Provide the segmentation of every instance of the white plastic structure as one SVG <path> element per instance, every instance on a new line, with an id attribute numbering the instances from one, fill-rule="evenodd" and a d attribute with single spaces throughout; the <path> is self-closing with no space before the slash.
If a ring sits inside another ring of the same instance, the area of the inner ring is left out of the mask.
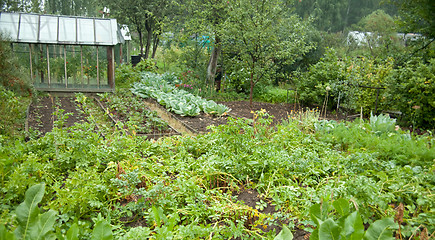
<path id="1" fill-rule="evenodd" d="M 0 31 L 6 34 L 12 42 L 25 43 L 59 44 L 72 45 L 112 46 L 125 42 L 120 32 L 116 19 L 111 19 L 76 17 L 63 16 L 43 15 L 23 13 L 12 13 L 0 12 Z"/>

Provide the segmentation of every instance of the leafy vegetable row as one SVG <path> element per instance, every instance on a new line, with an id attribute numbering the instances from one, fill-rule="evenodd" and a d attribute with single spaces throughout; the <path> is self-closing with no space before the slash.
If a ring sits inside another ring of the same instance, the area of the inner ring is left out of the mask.
<path id="1" fill-rule="evenodd" d="M 167 74 L 163 75 L 147 72 L 142 75 L 142 81 L 134 84 L 132 90 L 133 93 L 140 97 L 146 98 L 150 97 L 156 99 L 158 103 L 164 106 L 171 111 L 182 116 L 197 116 L 202 111 L 208 114 L 222 116 L 229 112 L 231 109 L 222 104 L 218 104 L 211 100 L 207 100 L 183 90 L 181 90 L 168 83 L 168 79 L 172 76 Z"/>

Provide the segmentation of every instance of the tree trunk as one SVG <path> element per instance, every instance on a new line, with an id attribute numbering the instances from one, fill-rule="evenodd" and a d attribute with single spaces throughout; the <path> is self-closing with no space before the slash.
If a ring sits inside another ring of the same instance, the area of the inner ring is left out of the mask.
<path id="1" fill-rule="evenodd" d="M 154 60 L 157 50 L 160 39 L 159 36 L 161 34 L 154 34 L 153 45 L 153 49 L 151 58 L 153 58 Z"/>
<path id="2" fill-rule="evenodd" d="M 253 60 L 252 66 L 250 80 L 250 107 L 252 110 L 253 94 L 253 89 L 255 84 L 254 79 L 254 75 L 255 63 Z"/>
<path id="3" fill-rule="evenodd" d="M 143 58 L 148 59 L 151 46 L 153 33 L 152 29 L 152 25 L 151 20 L 147 20 L 146 24 L 145 24 L 147 32 L 147 38 L 146 42 L 145 57 Z"/>
<path id="4" fill-rule="evenodd" d="M 218 60 L 221 50 L 221 44 L 220 39 L 217 35 L 215 41 L 215 45 L 212 52 L 207 69 L 207 79 L 211 86 L 214 83 L 214 79 L 215 77 Z"/>
<path id="5" fill-rule="evenodd" d="M 142 32 L 139 27 L 137 29 L 139 37 L 140 53 L 141 57 L 142 56 L 144 55 L 143 46 L 143 36 Z"/>

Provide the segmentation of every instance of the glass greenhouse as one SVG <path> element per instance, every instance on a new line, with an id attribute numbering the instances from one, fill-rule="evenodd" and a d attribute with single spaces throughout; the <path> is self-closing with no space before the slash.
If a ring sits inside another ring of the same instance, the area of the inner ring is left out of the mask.
<path id="1" fill-rule="evenodd" d="M 114 70 L 115 66 L 115 59 L 122 59 L 122 45 L 125 41 L 120 29 L 115 19 L 44 15 L 21 13 L 12 13 L 0 12 L 0 31 L 11 42 L 13 50 L 22 61 L 22 63 L 30 69 L 30 77 L 36 89 L 44 91 L 80 91 L 97 92 L 112 91 L 115 86 Z"/>

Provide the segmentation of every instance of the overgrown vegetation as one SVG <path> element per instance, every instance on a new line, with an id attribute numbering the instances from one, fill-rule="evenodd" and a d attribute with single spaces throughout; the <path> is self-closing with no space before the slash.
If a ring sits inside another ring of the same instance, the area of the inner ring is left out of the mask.
<path id="1" fill-rule="evenodd" d="M 57 108 L 53 130 L 42 136 L 23 131 L 26 105 L 32 92 L 26 83 L 25 71 L 6 42 L 0 39 L 0 239 L 292 239 L 292 232 L 303 230 L 309 239 L 433 239 L 435 230 L 435 143 L 433 131 L 435 125 L 433 17 L 427 1 L 394 1 L 403 17 L 400 21 L 407 31 L 423 33 L 403 42 L 397 38 L 395 24 L 386 12 L 374 8 L 379 1 L 341 1 L 333 6 L 327 1 L 258 1 L 233 0 L 229 1 L 187 1 L 185 6 L 177 8 L 165 1 L 141 5 L 143 11 L 137 12 L 136 3 L 121 5 L 112 1 L 115 15 L 127 8 L 132 14 L 122 16 L 123 21 L 136 14 L 142 20 L 134 23 L 141 36 L 138 52 L 143 50 L 142 31 L 148 35 L 144 56 L 156 56 L 157 62 L 146 58 L 133 68 L 129 63 L 118 66 L 116 72 L 117 85 L 124 91 L 99 96 L 110 108 L 104 113 L 84 93 L 75 96 L 78 107 L 87 120 L 66 129 L 65 123 L 70 115 Z M 154 113 L 141 109 L 141 97 L 151 97 L 175 113 L 193 117 L 201 112 L 222 116 L 230 109 L 206 99 L 235 100 L 246 98 L 248 91 L 258 100 L 271 102 L 298 101 L 323 109 L 295 109 L 282 124 L 272 125 L 272 117 L 262 110 L 254 113 L 253 119 L 228 118 L 228 125 L 210 126 L 210 133 L 194 136 L 172 136 L 154 141 L 134 134 L 156 128 L 163 130 L 167 127 Z M 363 116 L 353 122 L 319 120 L 325 109 L 350 113 L 362 111 Z M 365 32 L 366 40 L 348 42 L 344 34 L 333 31 L 356 30 Z M 127 124 L 114 125 L 108 120 L 112 109 L 128 118 Z M 255 208 L 240 201 L 238 197 L 243 191 L 256 194 Z M 164 48 L 158 49 L 159 37 L 165 28 L 175 32 L 164 39 Z M 419 136 L 398 125 L 426 130 Z M 393 112 L 400 116 L 396 121 L 380 111 Z M 53 12 L 63 12 L 49 1 L 47 8 Z M 33 4 L 17 4 L 16 9 L 25 10 Z M 96 7 L 82 4 L 83 13 Z M 222 72 L 221 79 L 215 79 L 218 66 Z M 96 76 L 96 71 L 89 68 L 87 74 Z M 347 20 L 337 25 L 337 16 Z M 4 9 L 16 8 L 7 2 Z M 285 9 L 296 9 L 297 16 Z M 192 22 L 183 21 L 186 15 Z"/>
<path id="2" fill-rule="evenodd" d="M 301 130 L 300 119 L 289 119 L 285 124 L 271 127 L 271 117 L 264 112 L 257 112 L 253 120 L 229 119 L 229 124 L 211 128 L 211 133 L 194 137 L 180 136 L 165 138 L 152 142 L 140 137 L 125 135 L 122 130 L 107 130 L 96 128 L 92 120 L 67 129 L 62 127 L 67 116 L 60 117 L 53 131 L 38 139 L 10 141 L 6 138 L 1 138 L 2 185 L 1 202 L 3 231 L 12 232 L 17 226 L 14 216 L 17 207 L 25 198 L 26 190 L 36 184 L 45 182 L 44 196 L 40 201 L 41 215 L 50 209 L 58 213 L 49 215 L 54 223 L 51 231 L 59 238 L 65 237 L 73 231 L 82 239 L 91 239 L 100 221 L 111 225 L 113 238 L 191 239 L 209 237 L 216 239 L 242 238 L 273 239 L 278 231 L 263 232 L 263 226 L 285 227 L 291 229 L 297 226 L 309 231 L 325 228 L 327 223 L 342 225 L 340 221 L 318 217 L 322 222 L 311 220 L 310 214 L 318 203 L 334 202 L 341 198 L 350 199 L 350 203 L 358 209 L 358 213 L 337 212 L 346 218 L 361 216 L 362 223 L 378 226 L 377 220 L 392 217 L 398 213 L 397 206 L 403 204 L 403 214 L 401 222 L 389 223 L 392 228 L 389 233 L 401 234 L 405 237 L 433 232 L 433 184 L 433 162 L 435 153 L 432 136 L 412 136 L 400 130 L 395 130 L 395 122 L 386 116 L 372 117 L 371 122 L 342 123 L 313 121 Z M 255 189 L 259 194 L 258 208 L 251 208 L 238 201 L 234 194 L 245 189 Z M 276 209 L 269 213 L 261 211 L 268 206 Z M 130 227 L 130 222 L 140 223 L 140 227 Z"/>

